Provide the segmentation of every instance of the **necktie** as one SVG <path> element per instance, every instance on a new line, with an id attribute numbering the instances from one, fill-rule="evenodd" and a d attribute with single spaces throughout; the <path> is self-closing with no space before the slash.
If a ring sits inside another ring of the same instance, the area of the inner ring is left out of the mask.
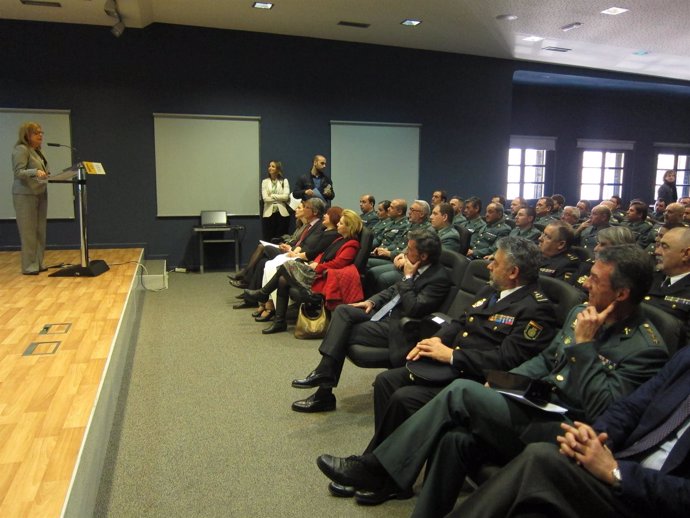
<path id="1" fill-rule="evenodd" d="M 615 454 L 615 458 L 624 458 L 633 456 L 651 449 L 660 444 L 686 420 L 690 415 L 690 394 L 667 419 L 667 420 L 641 438 L 632 445 L 622 451 Z"/>
<path id="2" fill-rule="evenodd" d="M 662 288 L 666 288 L 670 287 L 671 284 L 670 279 L 669 277 L 666 277 L 662 283 L 661 286 Z"/>
<path id="3" fill-rule="evenodd" d="M 370 320 L 375 322 L 380 320 L 386 316 L 390 313 L 400 300 L 400 294 L 396 294 L 390 301 L 383 306 L 372 316 Z"/>
<path id="4" fill-rule="evenodd" d="M 303 232 L 302 232 L 298 241 L 295 245 L 295 248 L 301 245 L 301 244 L 307 236 L 313 227 L 314 225 L 307 224 L 307 226 Z"/>
<path id="5" fill-rule="evenodd" d="M 489 298 L 487 306 L 487 308 L 493 307 L 492 306 L 497 302 L 498 298 L 498 294 L 497 292 L 493 292 Z"/>

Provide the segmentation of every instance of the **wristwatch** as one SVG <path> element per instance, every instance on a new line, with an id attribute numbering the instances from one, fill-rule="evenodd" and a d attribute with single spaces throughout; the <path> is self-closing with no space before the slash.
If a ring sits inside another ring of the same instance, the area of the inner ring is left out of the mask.
<path id="1" fill-rule="evenodd" d="M 619 488 L 622 483 L 622 478 L 620 470 L 618 466 L 616 466 L 611 472 L 613 479 L 614 479 L 613 486 L 617 488 L 618 486 Z"/>

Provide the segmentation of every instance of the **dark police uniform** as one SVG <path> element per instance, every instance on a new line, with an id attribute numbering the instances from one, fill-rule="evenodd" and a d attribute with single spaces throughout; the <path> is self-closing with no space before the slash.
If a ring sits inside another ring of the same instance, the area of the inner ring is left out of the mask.
<path id="1" fill-rule="evenodd" d="M 544 256 L 540 268 L 540 274 L 562 280 L 570 284 L 574 284 L 577 279 L 576 273 L 580 267 L 580 260 L 576 254 L 568 251 L 565 251 L 555 256 L 551 257 Z"/>
<path id="2" fill-rule="evenodd" d="M 645 302 L 657 307 L 679 319 L 684 325 L 686 336 L 686 341 L 690 335 L 690 273 L 670 286 L 663 286 L 666 277 L 663 273 L 659 272 L 655 274 L 654 281 L 648 293 L 644 298 Z M 678 344 L 679 348 L 686 344 Z"/>
<path id="3" fill-rule="evenodd" d="M 452 365 L 442 366 L 454 377 L 471 379 L 484 383 L 484 369 L 510 370 L 542 351 L 555 336 L 556 328 L 553 303 L 540 291 L 536 283 L 524 286 L 491 305 L 491 296 L 497 292 L 489 285 L 479 291 L 477 300 L 465 310 L 464 314 L 439 330 L 436 334 L 444 344 L 454 348 Z M 406 366 L 386 371 L 378 375 L 374 384 L 376 432 L 367 450 L 373 449 L 397 428 L 401 423 L 442 390 L 444 384 L 429 384 L 411 377 Z M 436 366 L 444 365 L 431 360 Z"/>

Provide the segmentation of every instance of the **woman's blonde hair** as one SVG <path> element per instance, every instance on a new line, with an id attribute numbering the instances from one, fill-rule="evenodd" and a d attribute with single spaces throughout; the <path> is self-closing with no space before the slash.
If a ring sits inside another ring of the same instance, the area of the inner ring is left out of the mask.
<path id="1" fill-rule="evenodd" d="M 30 147 L 29 136 L 32 134 L 42 130 L 40 124 L 33 122 L 24 122 L 20 127 L 18 133 L 18 138 L 17 145 L 23 144 Z"/>
<path id="2" fill-rule="evenodd" d="M 356 238 L 360 233 L 362 229 L 363 224 L 361 219 L 357 213 L 349 209 L 344 209 L 341 214 L 340 221 L 345 227 L 348 231 L 347 238 Z"/>

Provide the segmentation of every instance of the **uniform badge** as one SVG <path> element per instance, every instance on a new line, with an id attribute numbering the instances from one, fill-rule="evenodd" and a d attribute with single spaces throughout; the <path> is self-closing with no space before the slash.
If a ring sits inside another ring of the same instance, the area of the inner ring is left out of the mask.
<path id="1" fill-rule="evenodd" d="M 648 323 L 644 323 L 642 327 L 647 332 L 652 343 L 656 345 L 660 344 L 659 343 L 659 340 L 656 335 L 656 334 L 652 328 Z"/>
<path id="2" fill-rule="evenodd" d="M 523 334 L 526 339 L 531 340 L 536 340 L 539 336 L 543 330 L 543 326 L 541 326 L 534 321 L 530 321 L 526 327 Z"/>
<path id="3" fill-rule="evenodd" d="M 488 320 L 494 322 L 511 326 L 513 325 L 515 317 L 507 315 L 497 314 L 495 314 L 490 316 Z"/>
<path id="4" fill-rule="evenodd" d="M 476 308 L 481 306 L 485 303 L 487 299 L 485 298 L 481 298 L 483 299 L 480 299 L 473 304 L 472 303 L 472 307 Z"/>

